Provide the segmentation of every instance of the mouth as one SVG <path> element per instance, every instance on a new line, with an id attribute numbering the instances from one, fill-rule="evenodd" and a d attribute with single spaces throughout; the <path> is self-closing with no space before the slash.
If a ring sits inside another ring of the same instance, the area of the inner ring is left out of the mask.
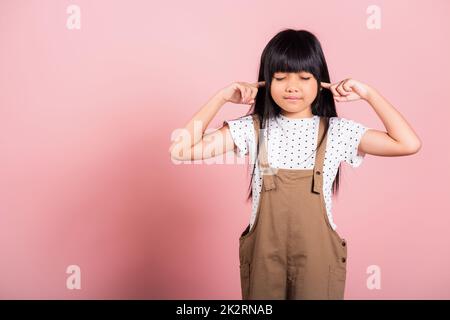
<path id="1" fill-rule="evenodd" d="M 288 96 L 283 98 L 286 100 L 291 101 L 296 101 L 301 99 L 301 98 L 293 96 Z"/>

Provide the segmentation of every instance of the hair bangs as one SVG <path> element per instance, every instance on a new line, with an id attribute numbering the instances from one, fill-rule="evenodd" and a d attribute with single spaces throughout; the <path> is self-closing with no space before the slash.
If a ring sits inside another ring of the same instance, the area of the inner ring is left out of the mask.
<path id="1" fill-rule="evenodd" d="M 301 41 L 299 39 L 290 43 L 287 47 L 282 47 L 286 44 L 280 44 L 280 46 L 274 48 L 274 52 L 270 56 L 270 61 L 268 61 L 268 67 L 271 78 L 275 72 L 281 72 L 296 73 L 304 71 L 312 74 L 318 79 L 320 72 L 320 67 L 313 51 L 310 47 L 303 45 Z"/>

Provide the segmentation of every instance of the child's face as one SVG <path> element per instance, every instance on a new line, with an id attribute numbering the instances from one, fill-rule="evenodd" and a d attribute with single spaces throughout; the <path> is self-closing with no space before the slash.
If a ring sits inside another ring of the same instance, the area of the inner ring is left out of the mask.
<path id="1" fill-rule="evenodd" d="M 318 88 L 317 81 L 311 73 L 303 71 L 298 73 L 279 72 L 275 72 L 272 79 L 270 91 L 273 99 L 282 109 L 288 112 L 301 112 L 311 108 L 312 103 L 316 97 Z M 286 98 L 289 96 L 293 96 L 300 99 L 294 100 L 290 100 Z"/>

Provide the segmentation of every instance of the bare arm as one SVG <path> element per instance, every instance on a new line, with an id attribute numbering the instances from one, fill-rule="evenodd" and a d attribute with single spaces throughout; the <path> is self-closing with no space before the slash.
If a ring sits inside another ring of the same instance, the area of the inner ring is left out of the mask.
<path id="1" fill-rule="evenodd" d="M 386 132 L 373 129 L 367 130 L 362 137 L 358 147 L 358 152 L 362 154 L 368 154 L 380 156 L 399 156 L 410 155 L 416 153 L 420 150 L 422 142 L 403 116 L 379 93 L 372 87 L 354 79 L 349 78 L 337 83 L 333 84 L 322 82 L 321 86 L 332 91 L 335 101 L 340 102 L 354 101 L 363 99 L 369 103 L 385 126 Z"/>
<path id="2" fill-rule="evenodd" d="M 251 84 L 240 82 L 236 82 L 219 91 L 200 109 L 179 133 L 172 137 L 173 142 L 169 149 L 172 159 L 181 160 L 195 160 L 211 158 L 227 152 L 236 148 L 227 124 L 216 130 L 205 134 L 205 131 L 213 118 L 226 102 L 241 103 L 249 104 L 253 102 L 256 96 L 258 86 L 263 85 L 264 81 L 255 84 Z"/>
<path id="3" fill-rule="evenodd" d="M 224 126 L 218 130 L 207 134 L 203 134 L 211 121 L 220 109 L 226 102 L 220 93 L 216 93 L 192 118 L 175 138 L 169 149 L 172 158 L 179 160 L 192 160 L 203 159 L 203 151 L 208 143 L 224 143 L 226 134 L 229 130 Z M 222 148 L 223 153 L 227 151 Z M 202 148 L 199 147 L 201 144 Z"/>
<path id="4" fill-rule="evenodd" d="M 403 116 L 382 96 L 372 87 L 368 86 L 369 93 L 367 101 L 372 107 L 386 128 L 386 132 L 372 129 L 367 130 L 361 139 L 358 150 L 365 153 L 381 156 L 399 156 L 410 155 L 416 153 L 420 150 L 422 142 Z"/>
<path id="5" fill-rule="evenodd" d="M 190 140 L 187 134 L 178 137 L 173 143 L 170 148 L 171 156 L 174 159 L 181 161 L 206 159 L 214 157 L 225 153 L 236 148 L 227 123 L 220 128 L 211 132 L 204 134 L 198 143 L 188 148 L 189 143 L 184 142 Z"/>

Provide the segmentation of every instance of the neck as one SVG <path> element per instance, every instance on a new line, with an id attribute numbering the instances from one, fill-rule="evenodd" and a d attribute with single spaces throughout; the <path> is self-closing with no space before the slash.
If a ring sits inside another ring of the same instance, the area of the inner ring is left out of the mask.
<path id="1" fill-rule="evenodd" d="M 286 117 L 294 119 L 312 118 L 314 115 L 312 114 L 311 110 L 307 110 L 298 112 L 288 112 L 284 110 L 281 110 L 281 114 Z"/>

